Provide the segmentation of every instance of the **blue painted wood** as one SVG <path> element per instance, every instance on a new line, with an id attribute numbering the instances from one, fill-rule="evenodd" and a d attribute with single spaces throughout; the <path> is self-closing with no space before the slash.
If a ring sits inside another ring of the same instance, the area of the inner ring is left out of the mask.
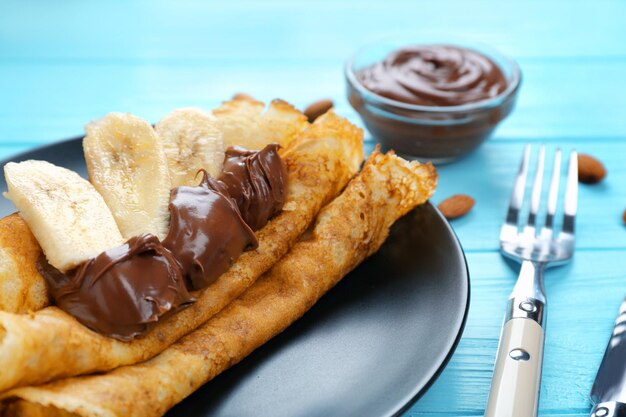
<path id="1" fill-rule="evenodd" d="M 440 183 L 435 202 L 457 192 L 470 193 L 478 201 L 473 213 L 452 223 L 467 253 L 472 279 L 472 301 L 466 331 L 453 359 L 430 390 L 405 416 L 481 416 L 486 400 L 504 305 L 517 273 L 497 252 L 497 235 L 524 142 L 546 142 L 550 153 L 558 146 L 595 154 L 606 164 L 610 175 L 601 186 L 581 186 L 578 250 L 573 264 L 547 273 L 549 309 L 540 415 L 582 417 L 589 413 L 587 395 L 620 302 L 626 291 L 626 230 L 620 218 L 626 204 L 626 30 L 626 1 L 610 0 L 584 2 L 531 0 L 514 2 L 449 0 L 433 2 L 404 0 L 295 2 L 286 0 L 209 2 L 199 1 L 143 1 L 125 2 L 6 0 L 0 2 L 0 159 L 34 146 L 80 134 L 85 123 L 110 111 L 130 111 L 154 122 L 174 107 L 191 105 L 212 108 L 237 91 L 248 92 L 264 100 L 281 97 L 302 108 L 309 102 L 325 96 L 334 99 L 337 111 L 359 125 L 360 121 L 345 99 L 342 64 L 363 43 L 396 33 L 414 32 L 417 40 L 428 32 L 468 37 L 493 45 L 516 58 L 523 69 L 524 81 L 517 109 L 486 145 L 464 160 L 440 168 Z M 368 152 L 375 141 L 366 133 Z"/>
<path id="2" fill-rule="evenodd" d="M 621 301 L 624 295 L 624 271 L 626 267 L 623 250 L 609 250 L 593 251 L 578 251 L 572 265 L 548 270 L 546 277 L 546 288 L 548 299 L 547 330 L 542 387 L 540 401 L 541 415 L 550 415 L 559 412 L 570 415 L 584 415 L 589 406 L 587 396 L 609 336 Z M 454 357 L 432 389 L 413 407 L 409 416 L 434 415 L 482 415 L 491 378 L 491 369 L 497 347 L 497 337 L 503 316 L 503 307 L 516 278 L 517 268 L 507 264 L 497 253 L 481 253 L 469 252 L 467 256 L 470 271 L 475 271 L 472 280 L 472 303 L 465 334 Z"/>
<path id="3" fill-rule="evenodd" d="M 522 2 L 480 1 L 419 1 L 409 0 L 369 1 L 303 1 L 277 0 L 260 2 L 252 0 L 223 2 L 146 0 L 130 2 L 58 1 L 34 0 L 25 5 L 19 0 L 4 0 L 0 6 L 0 37 L 3 41 L 1 57 L 29 60 L 53 60 L 194 61 L 304 60 L 309 62 L 344 58 L 366 41 L 399 32 L 438 33 L 461 35 L 481 39 L 517 56 L 540 57 L 578 57 L 625 56 L 624 46 L 626 5 L 621 0 L 584 2 L 531 0 Z"/>
<path id="4" fill-rule="evenodd" d="M 0 140 L 4 142 L 44 143 L 80 133 L 85 122 L 101 116 L 110 111 L 130 111 L 155 122 L 174 107 L 191 105 L 210 108 L 239 91 L 244 91 L 266 100 L 281 96 L 300 107 L 320 97 L 329 97 L 335 100 L 338 112 L 358 120 L 345 98 L 342 68 L 344 57 L 330 61 L 313 63 L 293 61 L 283 62 L 250 59 L 242 62 L 175 63 L 91 62 L 60 61 L 0 62 L 0 90 L 7 105 L 0 107 Z M 578 60 L 520 59 L 524 80 L 516 111 L 498 129 L 494 140 L 548 140 L 555 143 L 571 139 L 585 141 L 589 138 L 621 141 L 626 131 L 626 94 L 617 93 L 626 90 L 626 54 L 623 58 Z"/>

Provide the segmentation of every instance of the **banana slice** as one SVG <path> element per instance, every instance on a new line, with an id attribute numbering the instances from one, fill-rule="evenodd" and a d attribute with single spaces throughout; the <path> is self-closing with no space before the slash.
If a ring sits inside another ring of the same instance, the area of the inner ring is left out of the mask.
<path id="1" fill-rule="evenodd" d="M 264 103 L 253 99 L 248 96 L 236 96 L 232 100 L 224 102 L 219 108 L 213 110 L 213 114 L 217 119 L 217 124 L 224 136 L 224 142 L 226 146 L 238 145 L 255 150 L 261 149 L 270 143 L 278 143 L 285 148 L 305 130 L 309 125 L 307 117 L 290 104 L 278 99 L 272 101 L 266 108 Z"/>
<path id="2" fill-rule="evenodd" d="M 90 123 L 86 126 L 86 136 L 83 141 L 84 153 L 91 182 L 104 198 L 113 215 L 124 238 L 128 238 L 145 233 L 151 233 L 164 240 L 169 226 L 169 213 L 168 208 L 171 184 L 166 157 L 157 134 L 148 122 L 134 115 L 122 113 L 111 113 L 101 119 Z"/>
<path id="3" fill-rule="evenodd" d="M 72 171 L 44 161 L 30 160 L 18 163 L 7 163 L 4 168 L 8 191 L 4 196 L 13 201 L 21 216 L 26 222 L 42 248 L 50 264 L 56 268 L 64 272 L 110 248 L 123 244 L 124 240 L 108 207 L 102 197 L 90 183 Z"/>
<path id="4" fill-rule="evenodd" d="M 197 108 L 181 108 L 173 111 L 162 119 L 156 126 L 156 131 L 160 138 L 167 159 L 173 187 L 187 185 L 198 185 L 197 172 L 201 169 L 205 169 L 211 177 L 216 178 L 221 172 L 224 159 L 224 146 L 222 133 L 217 127 L 215 118 L 211 114 Z"/>

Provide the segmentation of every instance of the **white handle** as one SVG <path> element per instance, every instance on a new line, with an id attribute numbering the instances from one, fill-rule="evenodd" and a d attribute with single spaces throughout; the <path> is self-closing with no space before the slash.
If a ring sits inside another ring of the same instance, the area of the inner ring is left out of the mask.
<path id="1" fill-rule="evenodd" d="M 484 417 L 533 417 L 537 416 L 540 383 L 544 341 L 544 333 L 542 327 L 533 320 L 525 318 L 514 318 L 506 322 L 502 330 L 494 371 L 491 389 Z"/>

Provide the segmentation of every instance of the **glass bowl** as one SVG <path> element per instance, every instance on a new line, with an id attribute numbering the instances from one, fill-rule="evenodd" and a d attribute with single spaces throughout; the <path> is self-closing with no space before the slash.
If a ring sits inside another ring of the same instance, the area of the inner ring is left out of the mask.
<path id="1" fill-rule="evenodd" d="M 510 114 L 514 107 L 521 82 L 521 72 L 515 61 L 485 45 L 466 40 L 439 38 L 432 38 L 415 41 L 415 37 L 411 38 L 405 37 L 385 40 L 370 44 L 360 49 L 345 65 L 348 99 L 352 106 L 360 115 L 365 125 L 370 132 L 381 144 L 384 150 L 394 149 L 401 156 L 437 163 L 445 163 L 453 161 L 473 151 L 491 135 L 499 123 Z M 461 47 L 478 52 L 488 57 L 500 68 L 507 82 L 505 90 L 495 97 L 475 102 L 452 106 L 433 106 L 410 104 L 384 97 L 369 90 L 363 86 L 357 77 L 358 72 L 386 58 L 388 54 L 400 48 L 419 44 L 430 45 L 437 44 Z"/>

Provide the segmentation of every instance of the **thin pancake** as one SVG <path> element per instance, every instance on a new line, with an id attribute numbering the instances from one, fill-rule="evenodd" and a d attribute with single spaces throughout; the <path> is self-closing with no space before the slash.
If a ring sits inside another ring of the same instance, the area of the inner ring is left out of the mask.
<path id="1" fill-rule="evenodd" d="M 278 261 L 305 230 L 323 205 L 335 197 L 358 170 L 362 156 L 362 130 L 332 113 L 328 113 L 313 124 L 294 142 L 295 150 L 287 149 L 284 156 L 288 172 L 287 200 L 282 213 L 270 221 L 258 234 L 259 246 L 256 250 L 244 253 L 227 272 L 200 294 L 195 304 L 159 323 L 142 338 L 129 342 L 123 342 L 102 336 L 81 325 L 72 317 L 55 307 L 48 307 L 30 315 L 19 315 L 0 312 L 0 391 L 17 386 L 42 383 L 56 378 L 112 369 L 119 366 L 136 363 L 154 356 L 183 336 L 199 326 L 247 289 L 256 279 Z"/>
<path id="2" fill-rule="evenodd" d="M 272 101 L 266 109 L 264 103 L 248 97 L 239 96 L 225 102 L 218 108 L 213 111 L 218 127 L 223 132 L 223 138 L 225 146 L 231 146 L 235 145 L 256 150 L 262 149 L 267 143 L 274 142 L 286 147 L 298 137 L 308 126 L 307 118 L 290 104 L 282 100 L 277 99 Z"/>
<path id="3" fill-rule="evenodd" d="M 311 234 L 307 239 L 296 244 L 287 255 L 240 297 L 201 327 L 145 363 L 120 368 L 103 375 L 72 378 L 39 387 L 19 388 L 4 395 L 4 417 L 25 415 L 23 411 L 91 417 L 120 417 L 124 416 L 149 417 L 161 415 L 204 383 L 239 361 L 304 314 L 318 299 L 366 257 L 375 252 L 384 241 L 393 222 L 432 195 L 436 185 L 436 171 L 431 165 L 410 164 L 397 157 L 375 152 L 368 160 L 362 171 L 338 198 L 322 210 Z"/>
<path id="4" fill-rule="evenodd" d="M 41 248 L 25 222 L 18 214 L 16 213 L 0 219 L 0 311 L 5 311 L 13 313 L 26 313 L 30 311 L 36 311 L 48 305 L 50 301 L 45 281 L 36 268 L 36 262 L 41 253 Z"/>

